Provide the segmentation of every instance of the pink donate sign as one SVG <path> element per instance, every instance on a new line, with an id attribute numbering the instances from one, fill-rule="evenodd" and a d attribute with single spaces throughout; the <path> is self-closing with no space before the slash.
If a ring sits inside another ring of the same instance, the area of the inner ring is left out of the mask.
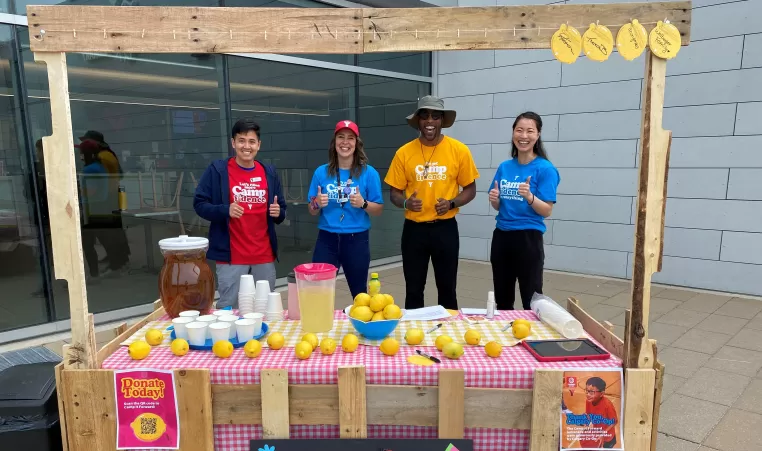
<path id="1" fill-rule="evenodd" d="M 173 371 L 157 370 L 124 370 L 115 372 L 115 378 L 117 426 L 117 449 L 179 449 L 179 417 L 176 398 Z"/>

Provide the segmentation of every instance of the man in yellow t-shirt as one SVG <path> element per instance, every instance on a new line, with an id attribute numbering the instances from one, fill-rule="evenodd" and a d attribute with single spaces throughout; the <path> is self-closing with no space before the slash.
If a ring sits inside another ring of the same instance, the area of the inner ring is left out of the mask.
<path id="1" fill-rule="evenodd" d="M 458 309 L 456 289 L 459 249 L 459 231 L 455 217 L 459 209 L 474 199 L 476 192 L 475 182 L 479 174 L 469 149 L 465 144 L 441 133 L 442 129 L 451 127 L 456 117 L 455 110 L 445 110 L 443 100 L 433 96 L 427 96 L 420 99 L 415 113 L 407 117 L 408 124 L 419 131 L 419 137 L 399 148 L 392 161 L 384 182 L 391 186 L 391 203 L 405 210 L 401 247 L 406 288 L 405 308 L 411 309 L 424 307 L 424 292 L 430 259 L 433 266 L 438 293 L 438 304 L 448 309 Z"/>

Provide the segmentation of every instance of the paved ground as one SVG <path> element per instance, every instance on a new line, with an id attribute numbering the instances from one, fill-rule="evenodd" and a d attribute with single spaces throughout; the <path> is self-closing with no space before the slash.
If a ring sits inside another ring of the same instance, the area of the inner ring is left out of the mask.
<path id="1" fill-rule="evenodd" d="M 666 365 L 657 450 L 662 451 L 730 451 L 762 449 L 762 435 L 753 432 L 762 428 L 762 299 L 655 285 L 652 290 L 650 337 L 658 340 L 659 358 Z M 560 303 L 570 296 L 576 297 L 585 309 L 600 321 L 608 320 L 614 324 L 618 335 L 622 337 L 625 307 L 629 305 L 629 281 L 588 277 L 564 273 L 546 272 L 544 293 Z M 463 261 L 459 270 L 458 291 L 460 307 L 486 307 L 486 292 L 493 286 L 490 266 L 482 263 Z M 402 304 L 404 298 L 404 280 L 400 266 L 380 271 L 383 292 L 391 294 Z M 346 283 L 342 280 L 337 282 L 337 309 L 351 302 Z M 436 288 L 430 268 L 426 292 L 427 306 L 436 304 Z M 113 336 L 107 331 L 96 334 L 100 346 Z M 46 345 L 59 353 L 63 341 Z"/>

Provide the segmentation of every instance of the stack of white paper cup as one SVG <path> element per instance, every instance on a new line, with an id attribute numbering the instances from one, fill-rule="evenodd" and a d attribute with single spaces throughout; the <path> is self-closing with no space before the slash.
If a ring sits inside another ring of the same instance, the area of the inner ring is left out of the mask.
<path id="1" fill-rule="evenodd" d="M 239 314 L 243 315 L 254 311 L 255 297 L 255 286 L 253 276 L 249 274 L 241 275 L 238 294 L 238 304 Z"/>
<path id="2" fill-rule="evenodd" d="M 256 291 L 253 312 L 265 314 L 267 312 L 268 296 L 270 292 L 269 282 L 266 280 L 259 280 L 256 284 Z"/>
<path id="3" fill-rule="evenodd" d="M 282 303 L 281 294 L 277 292 L 272 292 L 268 294 L 267 310 L 266 317 L 268 321 L 282 321 L 284 318 L 284 312 Z"/>
<path id="4" fill-rule="evenodd" d="M 204 346 L 206 342 L 208 326 L 208 323 L 195 321 L 187 324 L 186 329 L 188 333 L 189 341 L 190 345 L 197 346 Z"/>

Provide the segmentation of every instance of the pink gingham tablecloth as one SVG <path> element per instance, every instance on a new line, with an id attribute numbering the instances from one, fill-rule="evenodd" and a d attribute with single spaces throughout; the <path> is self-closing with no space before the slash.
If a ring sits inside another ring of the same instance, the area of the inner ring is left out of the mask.
<path id="1" fill-rule="evenodd" d="M 247 358 L 242 349 L 236 349 L 229 359 L 221 359 L 206 351 L 191 351 L 183 357 L 174 356 L 169 347 L 155 347 L 146 359 L 137 362 L 128 356 L 126 347 L 122 347 L 103 362 L 103 369 L 138 369 L 209 368 L 212 384 L 260 384 L 260 370 L 272 368 L 288 370 L 289 384 L 337 384 L 339 366 L 363 365 L 366 369 L 366 383 L 370 385 L 410 385 L 437 386 L 439 368 L 461 368 L 465 372 L 465 387 L 525 389 L 532 388 L 535 370 L 545 368 L 621 368 L 621 360 L 615 357 L 605 360 L 539 363 L 523 346 L 505 347 L 499 358 L 490 358 L 485 355 L 483 347 L 465 347 L 464 354 L 458 361 L 445 358 L 433 347 L 426 347 L 423 351 L 441 358 L 442 363 L 426 367 L 409 364 L 406 358 L 420 348 L 403 345 L 395 356 L 384 356 L 376 347 L 361 346 L 353 353 L 344 353 L 339 349 L 329 357 L 316 352 L 307 360 L 297 360 L 291 347 L 274 350 L 264 347 L 260 356 L 254 359 Z M 474 440 L 475 451 L 524 451 L 528 449 L 530 431 L 502 429 L 466 428 L 465 438 Z M 214 425 L 215 449 L 219 451 L 248 451 L 249 440 L 261 438 L 261 425 Z M 436 427 L 368 425 L 368 438 L 437 438 Z M 291 438 L 310 439 L 339 437 L 339 426 L 291 425 Z M 522 318 L 538 321 L 536 315 L 530 311 L 500 311 L 495 319 L 508 320 Z M 336 311 L 336 319 L 346 318 L 342 311 Z"/>

